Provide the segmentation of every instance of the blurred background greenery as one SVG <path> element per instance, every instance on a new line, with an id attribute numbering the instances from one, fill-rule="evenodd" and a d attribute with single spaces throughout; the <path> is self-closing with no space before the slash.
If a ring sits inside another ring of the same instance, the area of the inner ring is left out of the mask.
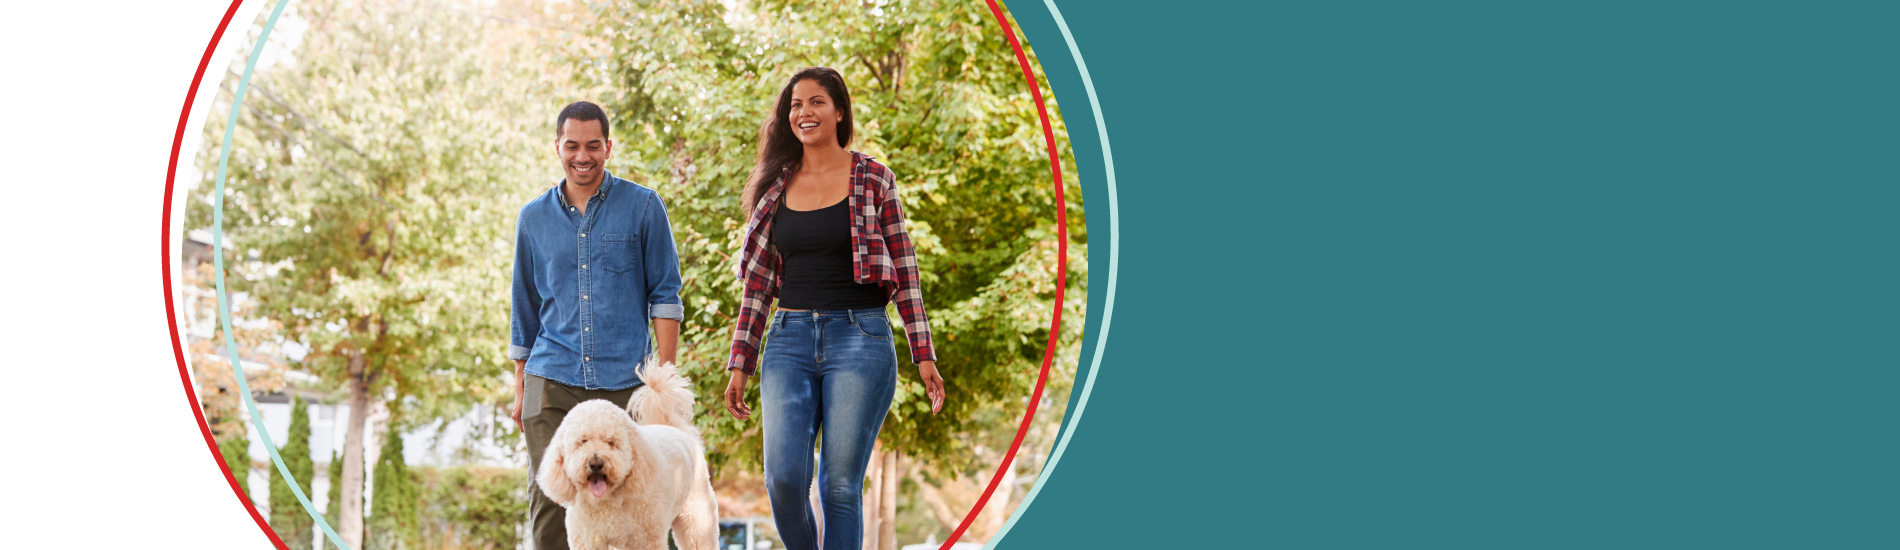
<path id="1" fill-rule="evenodd" d="M 1066 404 L 1084 321 L 1087 241 L 1080 192 L 1059 111 L 1041 74 L 1035 76 L 1053 116 L 1066 202 L 1057 203 L 1037 110 L 1013 52 L 985 2 L 966 0 L 789 1 L 298 0 L 274 29 L 237 118 L 224 205 L 225 261 L 241 362 L 270 419 L 291 433 L 272 432 L 295 475 L 340 533 L 359 548 L 514 548 L 521 545 L 527 456 L 506 414 L 512 366 L 505 357 L 513 223 L 521 205 L 559 180 L 552 119 L 561 106 L 582 98 L 602 104 L 613 119 L 613 174 L 657 190 L 668 206 L 681 259 L 687 315 L 679 355 L 696 385 L 723 516 L 769 516 L 761 481 L 757 422 L 738 422 L 716 409 L 740 286 L 735 276 L 740 190 L 754 160 L 757 131 L 789 74 L 807 65 L 833 66 L 851 85 L 858 134 L 851 148 L 877 157 L 895 171 L 924 274 L 924 294 L 950 399 L 933 417 L 905 352 L 896 399 L 866 483 L 867 549 L 943 540 L 972 507 L 984 508 L 964 540 L 981 542 L 994 533 L 1040 471 Z M 207 243 L 219 147 L 238 78 L 263 21 L 242 40 L 226 40 L 235 57 L 206 119 L 187 225 L 188 330 L 203 406 L 235 474 L 260 470 L 251 494 L 292 548 L 310 548 L 318 537 L 247 426 L 215 321 Z M 1068 276 L 1052 372 L 1029 435 L 994 497 L 976 502 L 1018 429 L 1043 358 L 1055 307 L 1059 208 L 1068 215 Z"/>

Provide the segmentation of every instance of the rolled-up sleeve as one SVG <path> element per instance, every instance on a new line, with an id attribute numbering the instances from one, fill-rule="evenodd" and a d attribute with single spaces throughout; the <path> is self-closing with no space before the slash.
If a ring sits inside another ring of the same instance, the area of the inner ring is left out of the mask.
<path id="1" fill-rule="evenodd" d="M 507 357 L 512 360 L 524 360 L 528 358 L 541 329 L 540 312 L 543 301 L 536 288 L 533 277 L 534 265 L 531 242 L 526 233 L 524 215 L 517 219 L 517 231 L 511 293 L 511 339 Z"/>
<path id="2" fill-rule="evenodd" d="M 679 295 L 682 286 L 676 247 L 665 206 L 657 194 L 652 194 L 649 200 L 641 231 L 646 281 L 649 289 L 647 300 L 649 305 L 651 317 L 684 321 L 683 303 Z"/>

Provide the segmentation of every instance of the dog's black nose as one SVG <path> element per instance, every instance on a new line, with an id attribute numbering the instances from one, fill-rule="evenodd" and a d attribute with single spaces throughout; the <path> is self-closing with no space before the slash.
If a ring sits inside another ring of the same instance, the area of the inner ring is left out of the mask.
<path id="1" fill-rule="evenodd" d="M 588 468 L 593 472 L 599 472 L 604 466 L 604 461 L 597 456 L 591 458 L 587 463 Z"/>

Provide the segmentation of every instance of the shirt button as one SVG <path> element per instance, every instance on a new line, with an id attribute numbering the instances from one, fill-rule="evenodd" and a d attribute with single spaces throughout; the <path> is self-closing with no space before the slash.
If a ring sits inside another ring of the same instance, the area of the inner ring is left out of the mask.
<path id="1" fill-rule="evenodd" d="M 586 238 L 586 233 L 582 232 L 584 233 L 580 233 L 580 237 Z"/>
<path id="2" fill-rule="evenodd" d="M 581 267 L 584 269 L 588 268 L 587 267 L 587 264 L 583 264 Z"/>
<path id="3" fill-rule="evenodd" d="M 584 327 L 584 332 L 591 331 L 591 327 Z"/>
<path id="4" fill-rule="evenodd" d="M 584 295 L 582 296 L 583 300 L 588 300 L 589 298 L 589 296 L 588 295 Z"/>
<path id="5" fill-rule="evenodd" d="M 584 361 L 591 361 L 591 357 L 584 357 Z"/>

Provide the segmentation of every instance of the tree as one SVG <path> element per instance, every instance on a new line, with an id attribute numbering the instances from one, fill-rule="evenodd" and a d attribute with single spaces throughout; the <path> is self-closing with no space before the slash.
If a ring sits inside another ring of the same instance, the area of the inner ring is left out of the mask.
<path id="1" fill-rule="evenodd" d="M 335 529 L 339 519 L 342 494 L 341 478 L 342 474 L 342 462 L 338 453 L 334 450 L 326 469 L 328 482 L 327 506 L 325 510 L 325 521 Z M 335 548 L 333 542 L 326 537 L 320 544 L 320 548 Z"/>
<path id="2" fill-rule="evenodd" d="M 954 479 L 959 472 L 990 471 L 1007 449 L 1037 377 L 1057 297 L 1058 208 L 1069 216 L 1068 281 L 1056 345 L 1065 366 L 1078 356 L 1086 282 L 1082 196 L 1060 118 L 1053 121 L 1064 172 L 1065 202 L 1056 202 L 1041 126 L 1029 87 L 994 17 L 981 3 L 958 0 L 835 2 L 804 0 L 657 0 L 594 5 L 594 32 L 571 43 L 566 56 L 613 112 L 617 167 L 665 195 L 678 240 L 688 313 L 680 355 L 687 364 L 711 366 L 694 379 L 698 395 L 718 396 L 727 376 L 722 372 L 741 286 L 733 275 L 744 216 L 739 207 L 742 185 L 753 164 L 758 130 L 788 76 L 803 66 L 824 65 L 839 70 L 851 87 L 856 148 L 879 158 L 895 172 L 916 246 L 941 369 L 952 396 L 941 415 L 932 416 L 904 342 L 899 341 L 900 383 L 874 463 L 876 495 L 892 494 L 909 463 L 939 474 L 918 479 Z M 711 414 L 699 419 L 715 465 L 758 465 L 757 425 Z M 1045 402 L 1066 389 L 1065 367 L 1056 368 Z M 1055 113 L 1045 78 L 1037 74 L 1037 83 Z M 1011 486 L 998 493 L 1006 503 Z"/>
<path id="3" fill-rule="evenodd" d="M 225 464 L 235 479 L 239 487 L 245 490 L 247 499 L 249 498 L 248 475 L 252 465 L 248 452 L 249 440 L 244 437 L 225 436 L 218 439 L 220 452 Z"/>
<path id="4" fill-rule="evenodd" d="M 315 523 L 290 489 L 290 481 L 283 478 L 276 467 L 266 469 L 270 474 L 270 526 L 291 550 L 308 550 L 311 546 Z M 314 471 L 310 450 L 311 429 L 307 403 L 300 397 L 293 397 L 289 430 L 279 454 L 293 477 L 307 496 Z"/>
<path id="5" fill-rule="evenodd" d="M 364 436 L 367 412 L 377 403 L 401 402 L 417 416 L 455 417 L 477 402 L 497 403 L 507 399 L 506 316 L 497 311 L 497 296 L 506 296 L 511 227 L 517 208 L 549 181 L 530 170 L 545 140 L 528 136 L 554 118 L 547 85 L 525 46 L 487 43 L 485 32 L 506 22 L 484 16 L 478 7 L 427 0 L 312 0 L 295 4 L 293 17 L 308 24 L 286 59 L 254 75 L 234 139 L 224 207 L 230 285 L 257 297 L 259 314 L 282 324 L 283 335 L 310 348 L 302 367 L 347 394 L 350 408 L 340 472 L 339 533 L 352 546 L 361 545 Z M 213 115 L 199 162 L 208 176 L 215 171 L 225 114 Z M 200 185 L 191 220 L 201 228 L 211 221 L 209 185 Z"/>
<path id="6" fill-rule="evenodd" d="M 381 449 L 373 477 L 374 489 L 371 508 L 372 512 L 364 550 L 399 550 L 420 547 L 419 515 L 420 493 L 419 482 L 407 467 L 403 457 L 403 439 L 392 418 L 389 429 L 384 430 L 384 445 Z"/>
<path id="7" fill-rule="evenodd" d="M 929 459 L 960 455 L 963 444 L 951 435 L 966 429 L 971 413 L 1002 399 L 1020 399 L 1035 381 L 1055 296 L 1056 208 L 1066 208 L 1071 224 L 1070 282 L 1061 344 L 1071 347 L 1079 338 L 1083 277 L 1080 190 L 1072 171 L 1064 173 L 1068 203 L 1055 204 L 1038 117 L 1014 55 L 988 11 L 979 4 L 949 0 L 884 3 L 769 1 L 736 4 L 733 12 L 718 0 L 658 0 L 596 6 L 596 35 L 610 37 L 603 43 L 583 43 L 568 55 L 615 110 L 616 163 L 668 196 L 690 300 L 686 347 L 694 364 L 723 365 L 739 286 L 733 275 L 734 249 L 742 221 L 738 205 L 740 189 L 752 165 L 757 129 L 787 77 L 800 66 L 827 65 L 839 70 L 852 85 L 857 135 L 854 147 L 879 157 L 896 172 L 925 275 L 925 294 L 949 384 L 958 392 L 942 416 L 930 417 L 913 369 L 905 371 L 891 420 L 903 429 L 885 430 L 885 440 Z M 709 438 L 717 451 L 750 464 L 757 456 L 730 446 L 749 428 L 720 419 L 710 423 Z M 725 374 L 714 369 L 698 379 L 703 395 L 717 395 Z M 1066 130 L 1057 125 L 1059 144 L 1066 144 Z"/>
<path id="8" fill-rule="evenodd" d="M 239 119 L 224 200 L 231 288 L 257 301 L 255 317 L 278 324 L 270 331 L 310 349 L 300 366 L 349 397 L 344 449 L 333 461 L 331 511 L 346 542 L 361 543 L 366 415 L 378 405 L 402 410 L 417 422 L 461 414 L 472 402 L 505 403 L 510 396 L 505 289 L 516 209 L 558 176 L 545 157 L 555 110 L 570 100 L 595 96 L 614 114 L 615 173 L 655 189 L 667 200 L 681 257 L 687 313 L 680 358 L 694 373 L 697 395 L 718 396 L 740 285 L 734 273 L 740 187 L 752 164 L 757 128 L 787 74 L 808 64 L 837 67 L 853 85 L 858 149 L 878 157 L 896 172 L 920 260 L 941 366 L 952 396 L 943 415 L 930 416 L 905 352 L 899 390 L 879 446 L 883 488 L 920 468 L 928 482 L 994 466 L 1011 438 L 1035 377 L 1055 301 L 1064 300 L 1058 369 L 1072 361 L 1081 335 L 1084 287 L 1081 193 L 1064 152 L 1066 202 L 1056 202 L 1031 91 L 990 13 L 980 3 L 946 0 L 900 0 L 844 3 L 780 0 L 689 0 L 543 5 L 534 0 L 458 4 L 447 0 L 306 0 L 287 17 L 307 23 L 299 41 L 281 45 L 286 56 L 255 75 Z M 719 466 L 758 465 L 757 424 L 706 414 L 700 418 L 712 460 Z M 215 166 L 225 114 L 214 108 L 199 166 Z M 203 228 L 211 219 L 208 183 L 192 203 L 191 222 Z M 1057 248 L 1070 249 L 1067 294 L 1055 293 Z M 1061 243 L 1054 220 L 1060 210 L 1069 214 L 1070 240 Z M 1066 130 L 1056 122 L 1057 146 L 1066 151 Z M 1066 377 L 1056 371 L 1050 389 L 1057 396 Z"/>

